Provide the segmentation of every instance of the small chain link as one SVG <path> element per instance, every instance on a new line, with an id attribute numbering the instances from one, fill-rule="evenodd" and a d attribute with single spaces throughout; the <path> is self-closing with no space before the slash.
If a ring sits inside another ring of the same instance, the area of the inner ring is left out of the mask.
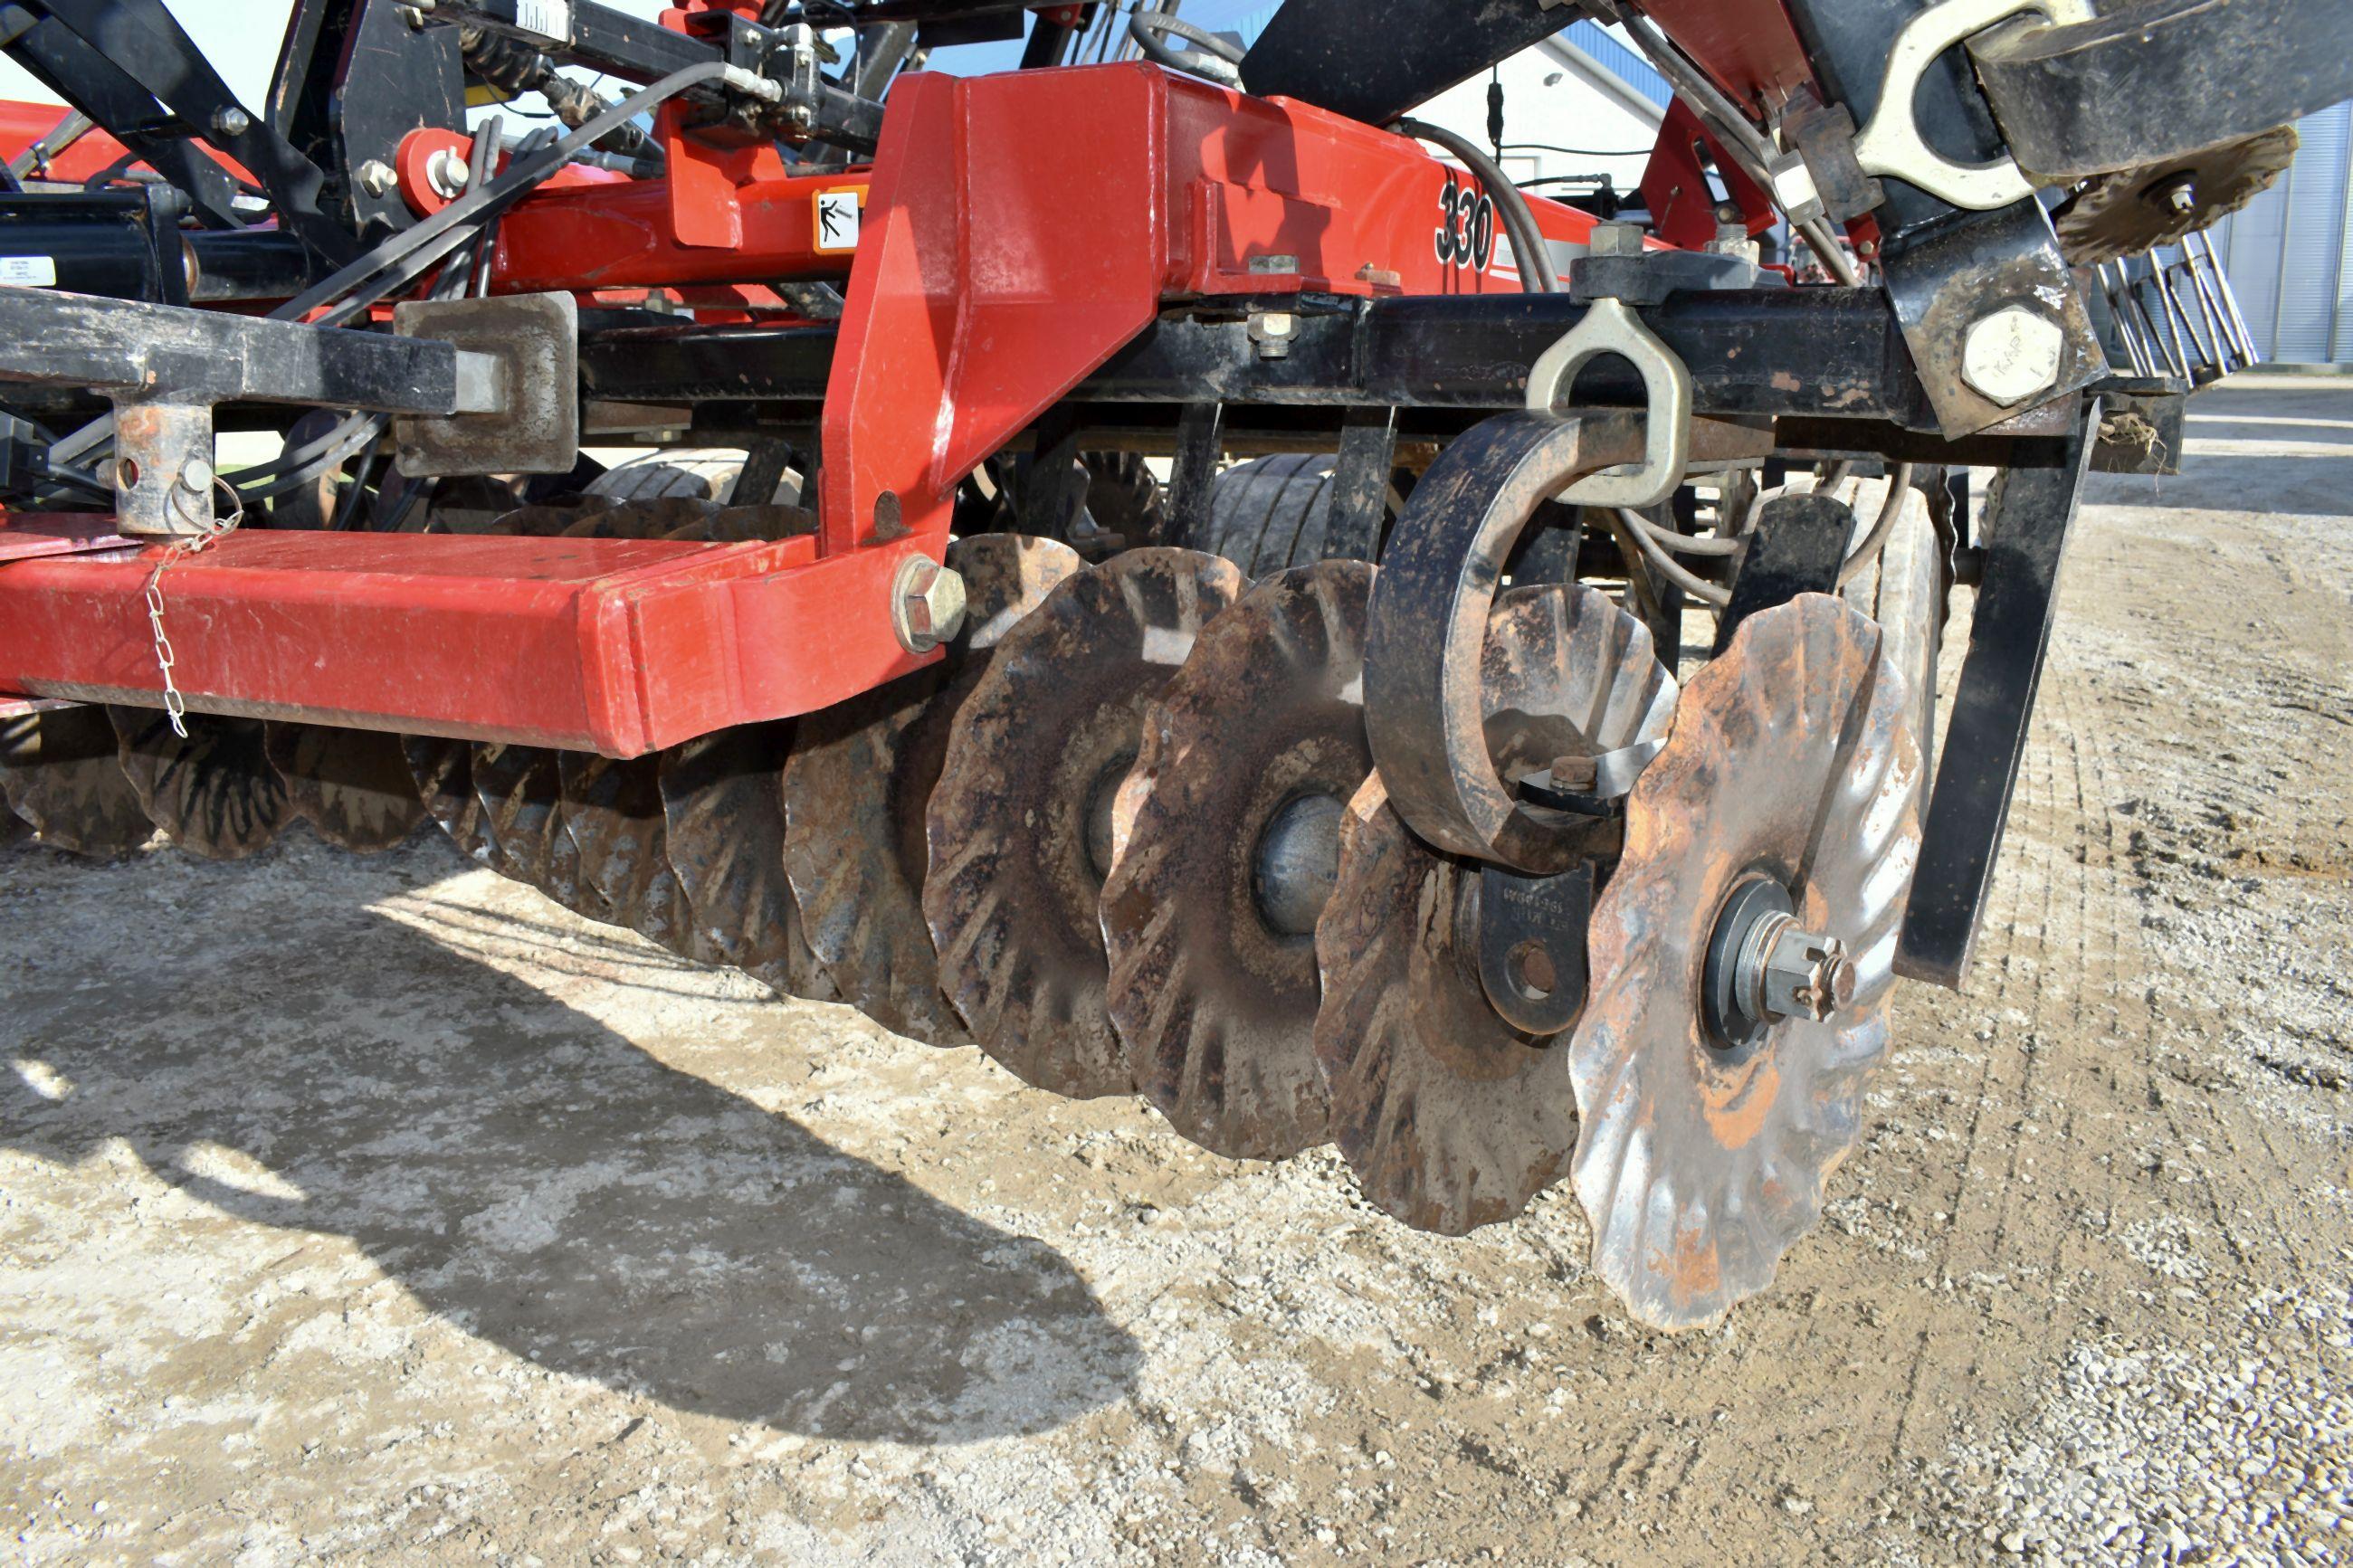
<path id="1" fill-rule="evenodd" d="M 231 483 L 216 476 L 204 504 L 209 509 L 212 490 L 227 491 L 233 509 L 229 516 L 202 519 L 200 531 L 175 539 L 159 558 L 146 584 L 145 598 L 156 659 L 163 678 L 164 710 L 174 734 L 185 740 L 189 735 L 185 724 L 185 700 L 174 679 L 175 655 L 164 626 L 165 604 L 162 584 L 165 571 L 181 559 L 194 556 L 242 524 L 245 516 L 241 498 Z"/>

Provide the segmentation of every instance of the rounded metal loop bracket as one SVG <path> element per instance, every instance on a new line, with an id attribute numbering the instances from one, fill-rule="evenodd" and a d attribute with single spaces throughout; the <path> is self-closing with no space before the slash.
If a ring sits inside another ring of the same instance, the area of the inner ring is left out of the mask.
<path id="1" fill-rule="evenodd" d="M 2035 187 L 2009 155 L 1978 166 L 1957 163 L 1928 146 L 1918 127 L 1914 103 L 1923 75 L 1939 56 L 1958 43 L 2013 16 L 2039 14 L 2056 26 L 2089 21 L 2094 13 L 2085 0 L 1943 0 L 1915 16 L 1896 35 L 1889 55 L 1877 107 L 1852 145 L 1857 163 L 1866 174 L 1894 177 L 1957 206 L 1973 210 L 1996 210 L 2031 196 Z"/>
<path id="2" fill-rule="evenodd" d="M 1629 361 L 1641 376 L 1649 404 L 1643 458 L 1639 467 L 1597 473 L 1566 489 L 1557 499 L 1574 504 L 1644 508 L 1669 499 L 1683 480 L 1690 459 L 1693 384 L 1688 369 L 1622 300 L 1604 298 L 1594 300 L 1577 324 L 1540 355 L 1530 368 L 1527 408 L 1540 414 L 1556 413 L 1567 401 L 1577 375 L 1595 359 L 1612 354 Z"/>
<path id="3" fill-rule="evenodd" d="M 1433 463 L 1392 529 L 1368 606 L 1364 692 L 1367 738 L 1390 803 L 1418 836 L 1442 850 L 1546 876 L 1567 869 L 1582 851 L 1583 823 L 1522 801 L 1500 775 L 1489 748 L 1482 677 L 1489 619 L 1507 555 L 1541 504 L 1593 471 L 1631 461 L 1643 440 L 1641 417 L 1630 413 L 1569 417 L 1525 410 L 1490 417 L 1452 441 Z"/>

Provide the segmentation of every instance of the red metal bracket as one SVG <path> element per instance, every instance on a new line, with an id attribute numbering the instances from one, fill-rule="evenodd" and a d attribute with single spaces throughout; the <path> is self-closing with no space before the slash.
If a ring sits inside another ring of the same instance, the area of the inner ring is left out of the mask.
<path id="1" fill-rule="evenodd" d="M 813 538 L 736 545 L 518 537 L 252 531 L 232 534 L 171 567 L 163 583 L 178 683 L 195 710 L 637 755 L 727 726 L 807 712 L 851 697 L 927 661 L 900 652 L 884 613 L 892 575 L 911 545 L 816 561 Z M 22 559 L 0 568 L 0 692 L 159 706 L 162 689 L 143 597 L 157 550 L 128 554 Z M 881 623 L 881 639 L 844 635 L 860 618 Z"/>

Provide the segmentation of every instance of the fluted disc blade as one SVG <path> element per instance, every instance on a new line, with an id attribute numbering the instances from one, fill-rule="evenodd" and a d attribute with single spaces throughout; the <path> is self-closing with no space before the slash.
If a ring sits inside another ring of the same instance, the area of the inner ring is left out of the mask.
<path id="1" fill-rule="evenodd" d="M 550 748 L 483 742 L 475 746 L 470 776 L 482 809 L 482 827 L 490 864 L 502 874 L 534 887 L 562 905 L 591 920 L 610 921 L 611 909 L 582 878 L 580 855 L 565 825 L 562 811 L 561 752 Z"/>
<path id="2" fill-rule="evenodd" d="M 629 501 L 582 515 L 560 531 L 566 537 L 633 540 L 659 539 L 685 531 L 707 531 L 723 510 L 717 502 L 692 498 L 671 497 Z"/>
<path id="3" fill-rule="evenodd" d="M 206 858 L 234 861 L 266 849 L 289 817 L 285 788 L 267 757 L 263 721 L 192 713 L 185 715 L 186 740 L 176 735 L 163 710 L 111 706 L 107 711 L 117 733 L 121 762 L 147 815 L 175 846 Z"/>
<path id="4" fill-rule="evenodd" d="M 1083 563 L 1067 544 L 1014 534 L 984 534 L 952 544 L 946 561 L 965 583 L 968 605 L 965 629 L 942 663 L 801 721 L 783 780 L 787 829 L 783 858 L 808 940 L 847 1001 L 894 1032 L 945 1046 L 966 1042 L 964 1026 L 939 989 L 937 963 L 921 905 L 925 860 L 925 814 L 956 712 L 978 679 L 994 643 Z"/>
<path id="5" fill-rule="evenodd" d="M 79 855 L 106 858 L 126 854 L 148 843 L 155 828 L 121 762 L 119 737 L 105 709 L 96 705 L 47 710 L 0 721 L 0 788 L 15 814 L 31 826 L 43 844 Z"/>
<path id="6" fill-rule="evenodd" d="M 1577 1131 L 1564 1037 L 1530 1037 L 1496 1013 L 1478 975 L 1480 863 L 1435 852 L 1408 830 L 1376 778 L 1351 803 L 1336 887 L 1315 931 L 1324 999 L 1315 1025 L 1315 1051 L 1331 1096 L 1331 1131 L 1369 1200 L 1413 1227 L 1455 1235 L 1512 1216 L 1567 1170 Z M 1510 592 L 1492 612 L 1482 670 L 1489 746 L 1503 776 L 1514 777 L 1561 755 L 1596 755 L 1658 738 L 1673 712 L 1673 681 L 1655 657 L 1647 628 L 1590 587 L 1555 585 Z"/>
<path id="7" fill-rule="evenodd" d="M 587 752 L 560 752 L 563 821 L 577 852 L 581 877 L 593 896 L 608 909 L 614 922 L 630 928 L 669 950 L 699 962 L 724 962 L 716 948 L 696 937 L 691 905 L 670 860 L 657 754 L 619 761 Z"/>
<path id="8" fill-rule="evenodd" d="M 662 752 L 659 774 L 670 860 L 689 901 L 697 940 L 707 942 L 729 963 L 781 994 L 828 1001 L 835 995 L 831 981 L 800 933 L 799 916 L 784 870 L 785 820 L 781 776 L 794 740 L 792 722 L 736 727 Z"/>
<path id="9" fill-rule="evenodd" d="M 1325 1141 L 1328 1100 L 1313 1047 L 1319 991 L 1313 923 L 1295 910 L 1302 889 L 1269 887 L 1271 877 L 1312 882 L 1295 863 L 1272 861 L 1270 834 L 1305 835 L 1311 820 L 1335 843 L 1338 814 L 1373 770 L 1362 714 L 1363 637 L 1373 569 L 1361 562 L 1330 561 L 1265 578 L 1203 630 L 1189 658 L 1145 715 L 1140 755 L 1113 803 L 1114 863 L 1099 903 L 1109 963 L 1108 1004 L 1137 1087 L 1183 1136 L 1232 1157 L 1279 1159 Z"/>
<path id="10" fill-rule="evenodd" d="M 481 804 L 472 786 L 473 742 L 408 734 L 402 737 L 402 750 L 421 802 L 427 813 L 467 857 L 488 863 L 490 848 L 483 832 Z"/>
<path id="11" fill-rule="evenodd" d="M 383 852 L 401 844 L 427 816 L 410 772 L 399 735 L 295 722 L 270 721 L 266 726 L 265 750 L 287 793 L 289 815 L 309 823 L 323 840 L 361 855 Z"/>
<path id="12" fill-rule="evenodd" d="M 1110 857 L 1110 803 L 1140 746 L 1144 711 L 1188 656 L 1202 626 L 1240 595 L 1246 583 L 1232 563 L 1193 551 L 1158 547 L 1124 552 L 1064 582 L 1002 638 L 987 670 L 958 713 L 927 815 L 928 868 L 922 899 L 946 991 L 984 1050 L 1029 1084 L 1083 1098 L 1127 1091 L 1132 1079 L 1105 1001 L 1107 970 L 1097 904 Z"/>
<path id="13" fill-rule="evenodd" d="M 1567 1049 L 1582 1124 L 1574 1179 L 1594 1229 L 1596 1269 L 1642 1321 L 1669 1330 L 1704 1323 L 1770 1283 L 1782 1253 L 1818 1220 L 1826 1176 L 1857 1141 L 1865 1075 L 1884 1057 L 1894 951 L 1917 849 L 1920 760 L 1906 679 L 1884 658 L 1875 624 L 1829 596 L 1808 595 L 1746 620 L 1725 654 L 1698 672 L 1683 693 L 1671 742 L 1642 773 L 1628 804 L 1625 853 L 1590 921 L 1591 1000 Z M 1784 1018 L 1753 1046 L 1734 1051 L 1715 1045 L 1700 1007 L 1701 979 L 1717 917 L 1736 882 L 1760 870 L 1788 889 L 1805 931 L 1841 940 L 1855 964 L 1853 1000 L 1824 1021 Z"/>
<path id="14" fill-rule="evenodd" d="M 491 534 L 535 537 L 557 537 L 568 534 L 575 526 L 613 510 L 619 505 L 610 498 L 593 494 L 579 494 L 554 500 L 528 504 L 498 516 L 479 531 Z M 428 524 L 428 532 L 440 530 Z"/>

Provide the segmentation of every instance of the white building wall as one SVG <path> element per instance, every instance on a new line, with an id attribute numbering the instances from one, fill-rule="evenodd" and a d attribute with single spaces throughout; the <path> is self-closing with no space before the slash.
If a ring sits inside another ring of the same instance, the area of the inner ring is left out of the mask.
<path id="1" fill-rule="evenodd" d="M 2299 122 L 2302 145 L 2286 174 L 2242 211 L 2218 223 L 2211 237 L 2224 263 L 2252 337 L 2264 359 L 2285 363 L 2353 363 L 2353 104 L 2339 104 Z"/>

